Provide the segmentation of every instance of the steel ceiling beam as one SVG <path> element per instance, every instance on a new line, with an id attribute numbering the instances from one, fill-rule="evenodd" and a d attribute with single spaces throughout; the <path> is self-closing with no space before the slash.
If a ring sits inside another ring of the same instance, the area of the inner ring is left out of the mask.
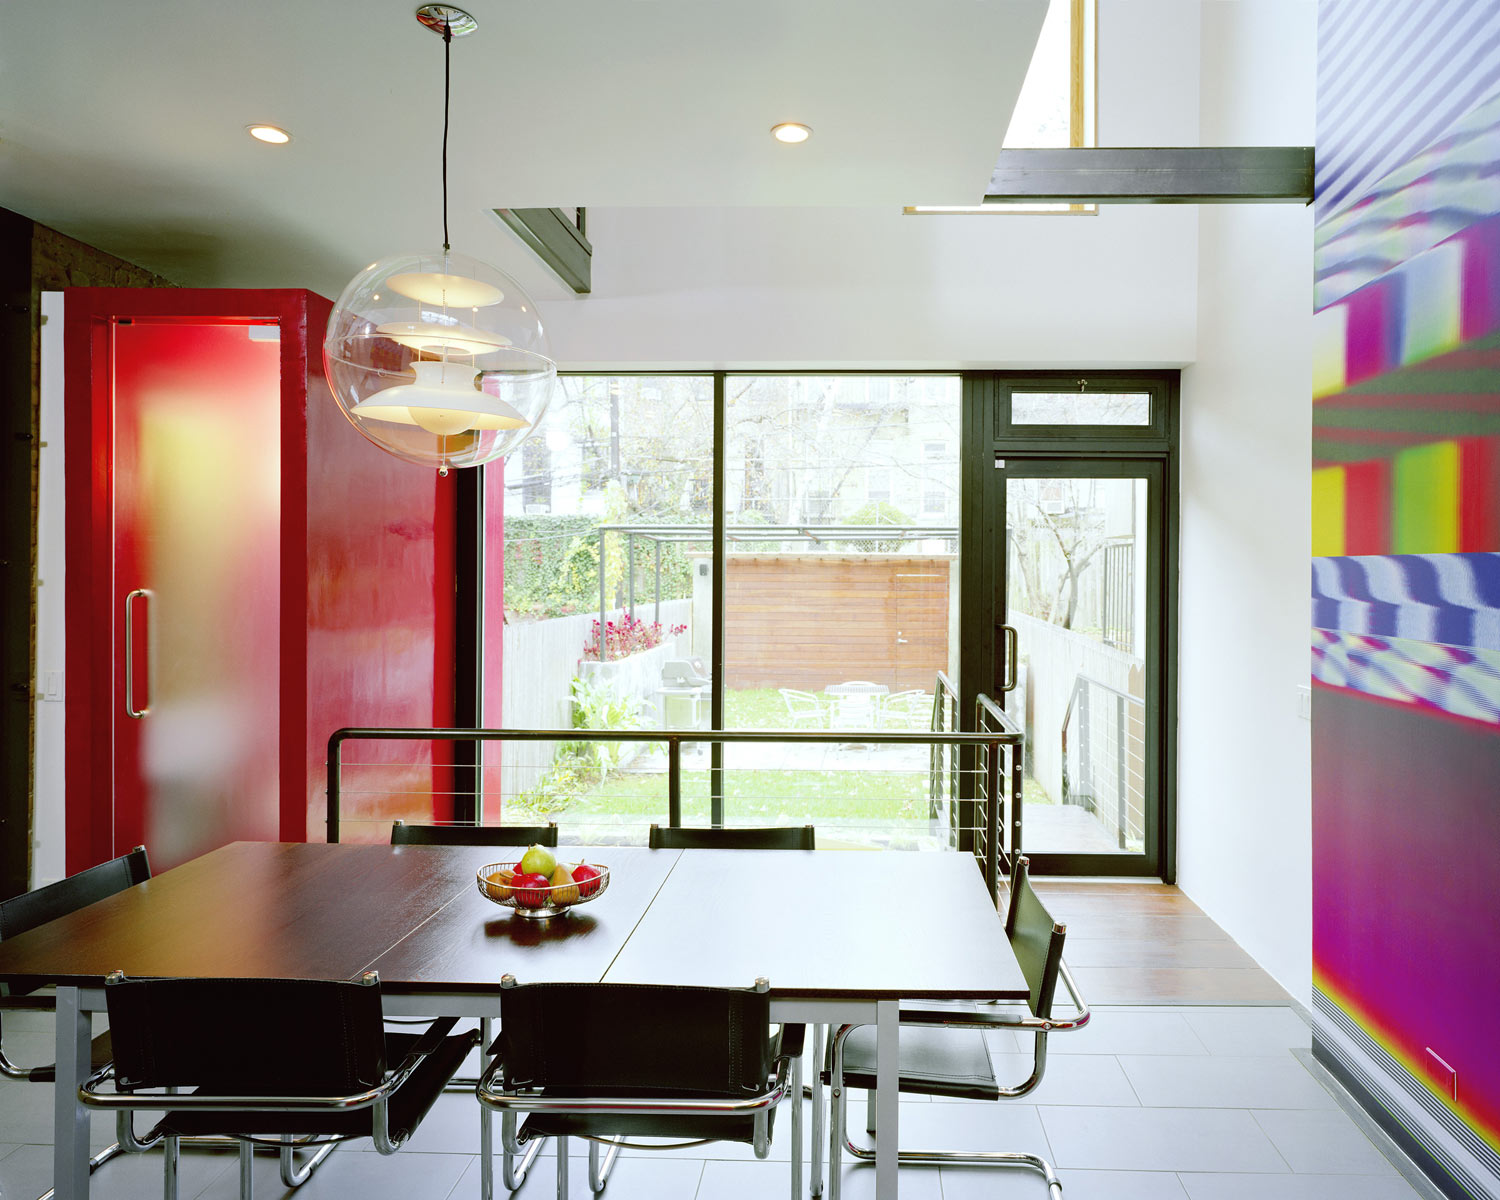
<path id="1" fill-rule="evenodd" d="M 536 208 L 496 208 L 494 212 L 536 255 L 576 293 L 585 294 L 591 292 L 591 265 L 592 247 L 582 228 L 582 209 Z M 568 215 L 572 211 L 580 215 L 577 223 Z"/>
<path id="2" fill-rule="evenodd" d="M 984 203 L 1047 202 L 1082 203 L 1309 203 L 1313 198 L 1314 148 L 1309 146 L 1276 146 L 1268 147 L 1124 148 L 1071 148 L 1002 150 L 985 198 Z"/>

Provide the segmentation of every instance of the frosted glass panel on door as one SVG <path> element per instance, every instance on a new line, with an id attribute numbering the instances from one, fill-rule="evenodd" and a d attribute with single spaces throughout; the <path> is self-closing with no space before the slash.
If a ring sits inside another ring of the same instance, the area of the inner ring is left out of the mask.
<path id="1" fill-rule="evenodd" d="M 136 322 L 116 327 L 114 359 L 116 639 L 116 833 L 148 846 L 154 866 L 167 867 L 235 839 L 275 839 L 279 830 L 281 428 L 279 347 L 273 326 Z M 124 643 L 127 627 L 132 639 L 128 675 Z"/>

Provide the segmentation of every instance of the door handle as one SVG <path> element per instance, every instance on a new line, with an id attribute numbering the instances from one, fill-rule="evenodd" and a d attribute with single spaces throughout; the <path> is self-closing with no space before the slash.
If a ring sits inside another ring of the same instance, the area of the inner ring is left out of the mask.
<path id="1" fill-rule="evenodd" d="M 146 677 L 147 691 L 146 702 L 140 709 L 134 708 L 134 650 L 133 619 L 134 601 L 141 596 L 150 599 L 152 594 L 149 589 L 134 589 L 126 595 L 124 603 L 125 647 L 125 713 L 130 718 L 141 719 L 150 713 L 151 656 L 150 651 L 151 615 L 148 607 L 146 628 L 147 642 L 147 656 Z"/>
<path id="2" fill-rule="evenodd" d="M 1004 671 L 1003 678 L 998 689 L 1003 693 L 1015 690 L 1018 685 L 1018 633 L 1015 627 L 1008 625 L 1003 625 L 998 628 L 1002 636 L 999 645 L 1003 643 Z"/>

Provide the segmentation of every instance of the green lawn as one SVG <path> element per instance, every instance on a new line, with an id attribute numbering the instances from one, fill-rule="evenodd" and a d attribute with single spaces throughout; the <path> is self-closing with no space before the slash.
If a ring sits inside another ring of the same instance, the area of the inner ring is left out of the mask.
<path id="1" fill-rule="evenodd" d="M 925 821 L 929 813 L 929 777 L 926 768 L 913 771 L 842 769 L 838 770 L 728 769 L 724 777 L 726 818 L 735 823 L 800 823 L 810 821 L 882 822 Z M 665 820 L 668 811 L 667 774 L 657 758 L 655 770 L 625 768 L 611 773 L 601 782 L 578 773 L 577 768 L 560 759 L 548 787 L 506 801 L 512 819 L 613 817 Z M 768 688 L 727 692 L 725 726 L 732 729 L 781 729 L 789 727 L 787 709 L 777 690 Z M 685 760 L 682 779 L 683 818 L 690 823 L 706 823 L 709 818 L 709 774 L 705 768 Z M 1050 799 L 1029 777 L 1025 782 L 1027 803 L 1050 803 Z"/>
<path id="2" fill-rule="evenodd" d="M 927 773 L 793 770 L 733 770 L 725 772 L 725 811 L 730 820 L 775 823 L 783 821 L 834 820 L 899 820 L 928 817 Z M 628 771 L 618 772 L 576 799 L 567 809 L 570 816 L 606 815 L 664 817 L 667 811 L 667 779 L 665 774 Z M 706 771 L 683 771 L 682 796 L 684 818 L 707 820 L 709 813 L 709 777 Z"/>
<path id="3" fill-rule="evenodd" d="M 791 727 L 785 702 L 777 690 L 768 688 L 725 692 L 725 727 L 731 729 L 778 729 Z"/>

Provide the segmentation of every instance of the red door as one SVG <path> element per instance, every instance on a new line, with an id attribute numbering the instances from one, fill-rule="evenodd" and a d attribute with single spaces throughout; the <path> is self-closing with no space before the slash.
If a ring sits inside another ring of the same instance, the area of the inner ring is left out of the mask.
<path id="1" fill-rule="evenodd" d="M 279 327 L 273 324 L 180 319 L 118 321 L 113 336 L 113 577 L 110 586 L 116 625 L 112 709 L 114 854 L 145 843 L 158 867 L 173 865 L 233 839 L 275 840 L 279 825 L 280 566 L 281 458 Z"/>
<path id="2" fill-rule="evenodd" d="M 67 542 L 66 792 L 67 870 L 71 873 L 145 843 L 158 871 L 235 839 L 319 840 L 325 834 L 327 738 L 341 726 L 451 726 L 454 670 L 454 479 L 414 468 L 371 446 L 340 414 L 322 377 L 321 339 L 330 304 L 305 290 L 75 289 L 65 291 Z M 397 767 L 369 787 L 346 777 L 345 838 L 385 841 L 393 817 L 424 821 L 451 816 L 452 780 L 448 744 L 372 743 L 362 758 Z"/>

